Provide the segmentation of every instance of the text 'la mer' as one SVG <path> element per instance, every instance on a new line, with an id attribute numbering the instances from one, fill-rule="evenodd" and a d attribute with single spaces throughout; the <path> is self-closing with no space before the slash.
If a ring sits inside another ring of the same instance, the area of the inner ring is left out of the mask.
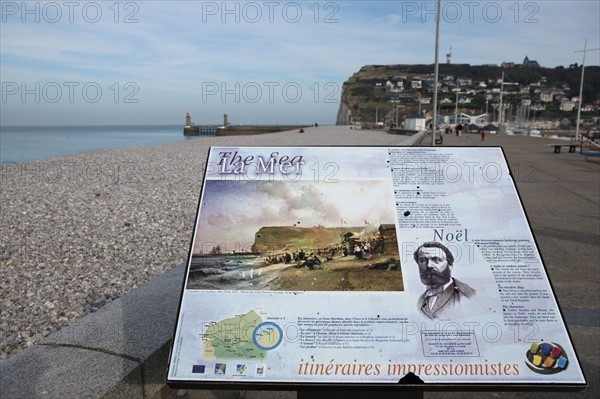
<path id="1" fill-rule="evenodd" d="M 276 170 L 285 175 L 292 173 L 301 174 L 301 167 L 304 163 L 302 155 L 291 156 L 287 155 L 280 156 L 278 152 L 273 152 L 267 161 L 260 156 L 247 155 L 244 159 L 236 151 L 232 152 L 219 152 L 220 160 L 217 165 L 220 165 L 220 173 L 225 174 L 245 174 L 251 165 L 254 165 L 256 169 L 256 174 L 265 173 L 273 174 Z"/>

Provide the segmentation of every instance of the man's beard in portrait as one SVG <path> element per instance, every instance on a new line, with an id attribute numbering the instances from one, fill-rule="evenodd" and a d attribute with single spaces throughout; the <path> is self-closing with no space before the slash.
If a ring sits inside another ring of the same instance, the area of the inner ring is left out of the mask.
<path id="1" fill-rule="evenodd" d="M 434 286 L 434 287 L 443 285 L 450 281 L 451 275 L 451 271 L 449 267 L 440 272 L 433 268 L 429 268 L 423 273 L 421 273 L 421 280 L 425 285 L 430 286 Z"/>

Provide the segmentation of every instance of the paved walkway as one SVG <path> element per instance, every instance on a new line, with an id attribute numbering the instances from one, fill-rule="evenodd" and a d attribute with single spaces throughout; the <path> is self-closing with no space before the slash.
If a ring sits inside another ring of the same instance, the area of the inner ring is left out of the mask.
<path id="1" fill-rule="evenodd" d="M 600 302 L 598 294 L 590 296 L 590 292 L 598 292 L 600 278 L 600 269 L 597 261 L 600 257 L 600 165 L 585 161 L 585 157 L 577 153 L 562 152 L 555 155 L 550 144 L 566 142 L 558 140 L 521 136 L 487 136 L 483 143 L 478 135 L 464 134 L 461 138 L 451 135 L 445 135 L 443 146 L 501 146 L 504 150 L 525 209 L 561 305 L 565 309 L 581 309 L 600 310 Z M 584 322 L 600 327 L 598 312 L 596 318 Z"/>
<path id="2" fill-rule="evenodd" d="M 445 134 L 443 146 L 499 146 L 503 148 L 553 286 L 589 384 L 588 388 L 577 393 L 559 392 L 426 392 L 423 398 L 545 398 L 600 398 L 600 297 L 600 268 L 598 264 L 600 257 L 600 164 L 585 161 L 583 155 L 564 152 L 555 155 L 549 144 L 566 144 L 560 140 L 521 136 L 487 136 L 484 142 L 477 134 L 463 134 L 461 138 Z M 210 398 L 296 398 L 295 392 L 195 391 L 183 391 L 179 394 L 189 399 Z M 426 136 L 422 145 L 430 145 L 431 136 Z M 365 393 L 365 396 L 378 397 L 376 393 Z"/>
<path id="3" fill-rule="evenodd" d="M 589 385 L 587 389 L 577 393 L 550 392 L 546 393 L 462 393 L 426 393 L 424 398 L 478 398 L 482 397 L 523 398 L 594 398 L 600 396 L 600 350 L 598 344 L 600 340 L 600 249 L 600 164 L 589 162 L 581 154 L 564 152 L 555 155 L 550 144 L 568 144 L 566 141 L 536 137 L 487 135 L 482 143 L 479 134 L 463 134 L 461 138 L 445 134 L 443 146 L 501 146 L 504 150 L 524 207 L 549 275 L 556 297 L 565 319 Z M 422 143 L 430 143 L 431 136 L 427 136 Z"/>

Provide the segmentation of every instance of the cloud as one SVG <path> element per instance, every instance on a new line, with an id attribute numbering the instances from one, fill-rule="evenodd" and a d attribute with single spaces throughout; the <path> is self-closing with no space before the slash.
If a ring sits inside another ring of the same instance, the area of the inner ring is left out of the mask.
<path id="1" fill-rule="evenodd" d="M 318 224 L 318 220 L 327 222 L 336 221 L 340 218 L 340 214 L 335 203 L 322 192 L 317 189 L 313 184 L 301 182 L 296 183 L 276 182 L 258 185 L 257 190 L 268 194 L 269 200 L 279 204 L 279 210 L 283 213 L 287 212 L 295 216 L 295 218 L 305 219 L 305 222 L 312 224 Z"/>
<path id="2" fill-rule="evenodd" d="M 258 114 L 265 123 L 275 112 L 286 123 L 322 116 L 328 124 L 335 120 L 336 105 L 324 104 L 322 95 L 316 108 L 310 88 L 330 82 L 340 85 L 353 73 L 365 64 L 433 64 L 435 32 L 433 16 L 434 2 L 379 1 L 299 2 L 278 2 L 271 16 L 265 2 L 221 2 L 157 1 L 153 2 L 119 2 L 115 9 L 114 2 L 99 2 L 103 17 L 96 23 L 87 22 L 82 16 L 83 4 L 76 8 L 73 22 L 68 22 L 68 11 L 64 6 L 62 20 L 51 24 L 42 18 L 38 24 L 29 17 L 23 24 L 20 14 L 7 16 L 1 26 L 0 55 L 3 81 L 54 80 L 113 83 L 136 82 L 140 88 L 140 102 L 147 115 L 165 117 L 160 107 L 164 101 L 181 109 L 200 104 L 211 114 L 221 114 L 222 106 L 233 107 L 240 120 L 249 120 Z M 454 62 L 478 64 L 512 61 L 519 62 L 527 55 L 545 66 L 568 65 L 582 58 L 573 52 L 581 48 L 586 37 L 590 48 L 598 48 L 598 1 L 573 2 L 548 1 L 526 2 L 444 2 L 460 5 L 463 15 L 453 23 L 449 10 L 441 25 L 441 54 L 452 45 Z M 224 105 L 220 97 L 202 103 L 202 84 L 208 82 L 225 83 L 230 87 L 237 83 L 266 82 L 296 82 L 304 88 L 304 98 L 292 109 L 280 99 L 275 104 L 266 102 L 238 104 L 229 100 Z M 5 104 L 6 117 L 3 123 L 16 123 L 32 116 L 29 112 L 34 104 Z M 55 105 L 52 113 L 57 120 L 70 123 L 72 109 L 68 103 Z M 109 108 L 97 105 L 89 123 L 102 123 L 109 116 L 118 124 Z M 496 23 L 482 14 L 483 7 L 492 3 L 501 6 L 502 18 Z M 262 16 L 254 23 L 250 4 L 258 4 Z M 302 17 L 293 22 L 292 3 L 301 6 Z M 472 22 L 468 20 L 467 4 L 478 3 Z M 588 65 L 600 64 L 597 52 L 586 59 Z M 206 7 L 212 4 L 220 8 L 216 14 L 207 13 Z M 232 13 L 223 12 L 222 6 L 236 11 Z M 407 7 L 418 6 L 414 15 Z M 128 17 L 135 23 L 124 23 Z M 31 124 L 44 121 L 28 120 Z"/>
<path id="3" fill-rule="evenodd" d="M 236 242 L 254 242 L 254 235 L 262 226 L 291 226 L 310 227 L 320 225 L 328 227 L 337 227 L 341 225 L 356 227 L 364 227 L 366 219 L 370 224 L 370 228 L 377 228 L 379 223 L 394 223 L 391 188 L 388 181 L 344 181 L 334 184 L 315 183 L 306 181 L 293 183 L 284 181 L 266 182 L 228 182 L 208 180 L 205 187 L 196 243 L 209 242 L 224 242 L 233 247 Z"/>

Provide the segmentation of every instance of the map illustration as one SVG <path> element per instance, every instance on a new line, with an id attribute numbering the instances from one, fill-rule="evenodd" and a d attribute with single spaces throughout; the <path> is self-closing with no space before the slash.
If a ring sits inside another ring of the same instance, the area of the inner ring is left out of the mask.
<path id="1" fill-rule="evenodd" d="M 247 313 L 209 323 L 204 333 L 200 334 L 203 344 L 203 358 L 208 359 L 265 359 L 267 351 L 275 348 L 281 343 L 283 336 L 281 328 L 273 322 L 265 322 L 257 311 L 252 310 Z"/>
<path id="2" fill-rule="evenodd" d="M 271 350 L 276 348 L 281 342 L 283 338 L 283 333 L 280 327 L 276 323 L 270 322 L 266 322 L 258 325 L 255 329 L 253 333 L 253 341 L 257 347 L 263 350 Z"/>

